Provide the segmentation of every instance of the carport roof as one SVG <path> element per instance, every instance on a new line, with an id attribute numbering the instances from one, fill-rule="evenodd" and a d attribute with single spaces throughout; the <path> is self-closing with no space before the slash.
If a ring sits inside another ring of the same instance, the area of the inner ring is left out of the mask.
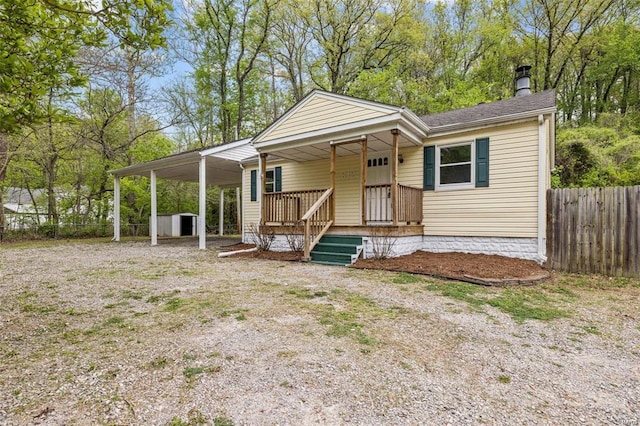
<path id="1" fill-rule="evenodd" d="M 206 158 L 206 183 L 222 186 L 237 185 L 242 182 L 242 171 L 239 163 L 249 158 L 257 156 L 257 152 L 250 143 L 252 138 L 244 139 L 217 146 L 176 154 L 151 161 L 109 171 L 113 175 L 118 177 L 133 176 L 149 176 L 151 171 L 155 171 L 158 178 L 176 180 L 198 182 L 199 178 L 199 163 L 201 158 Z"/>

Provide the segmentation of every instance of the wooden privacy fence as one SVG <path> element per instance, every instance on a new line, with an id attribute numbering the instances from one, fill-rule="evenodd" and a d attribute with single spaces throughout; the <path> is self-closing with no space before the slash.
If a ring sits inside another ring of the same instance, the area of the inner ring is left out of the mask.
<path id="1" fill-rule="evenodd" d="M 547 191 L 547 248 L 548 264 L 551 269 L 581 273 L 596 273 L 613 276 L 640 277 L 640 228 L 639 224 L 640 204 L 640 186 L 623 187 L 561 189 L 551 189 Z"/>

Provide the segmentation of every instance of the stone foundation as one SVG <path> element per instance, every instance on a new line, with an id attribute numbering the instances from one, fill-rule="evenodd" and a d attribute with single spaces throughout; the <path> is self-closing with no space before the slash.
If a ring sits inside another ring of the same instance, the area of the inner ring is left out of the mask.
<path id="1" fill-rule="evenodd" d="M 499 255 L 509 257 L 538 261 L 537 250 L 537 238 L 483 237 L 433 236 L 419 236 L 375 237 L 363 236 L 364 252 L 364 258 L 374 258 L 377 252 L 388 252 L 389 257 L 394 257 L 409 254 L 419 250 L 431 252 L 458 252 L 478 254 Z M 275 239 L 271 247 L 271 251 L 291 251 L 285 235 L 275 235 Z M 245 242 L 252 243 L 247 237 Z"/>
<path id="2" fill-rule="evenodd" d="M 502 256 L 532 260 L 538 260 L 537 251 L 537 238 L 486 237 L 429 236 L 424 236 L 422 250 L 432 252 L 460 252 L 478 254 L 500 255 Z"/>

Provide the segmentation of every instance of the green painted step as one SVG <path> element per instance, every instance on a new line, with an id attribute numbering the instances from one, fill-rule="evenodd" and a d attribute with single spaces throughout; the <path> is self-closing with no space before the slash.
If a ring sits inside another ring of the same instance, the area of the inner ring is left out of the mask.
<path id="1" fill-rule="evenodd" d="M 311 254 L 312 261 L 323 261 L 339 263 L 343 265 L 352 264 L 352 259 L 351 254 L 340 253 L 324 252 L 319 252 L 314 250 Z"/>
<path id="2" fill-rule="evenodd" d="M 332 235 L 324 235 L 321 239 L 319 243 L 330 243 L 345 244 L 362 245 L 362 237 L 354 236 Z"/>
<path id="3" fill-rule="evenodd" d="M 354 236 L 330 235 L 324 235 L 311 252 L 311 262 L 333 265 L 340 265 L 345 266 L 353 263 L 357 258 L 362 249 L 362 238 Z"/>
<path id="4" fill-rule="evenodd" d="M 357 254 L 357 245 L 352 244 L 320 242 L 314 247 L 314 251 L 323 252 L 343 253 L 352 254 Z"/>

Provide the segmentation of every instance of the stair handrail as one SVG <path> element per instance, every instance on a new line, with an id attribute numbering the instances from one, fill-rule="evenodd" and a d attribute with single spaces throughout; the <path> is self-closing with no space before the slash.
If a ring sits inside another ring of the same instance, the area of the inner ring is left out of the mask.
<path id="1" fill-rule="evenodd" d="M 330 216 L 324 225 L 315 236 L 312 233 L 312 223 L 315 216 L 318 212 L 328 201 L 331 202 L 333 198 L 333 188 L 328 188 L 322 195 L 310 208 L 303 216 L 301 220 L 304 225 L 304 259 L 309 261 L 311 251 L 333 223 L 333 218 Z M 318 222 L 323 222 L 321 218 Z M 332 211 L 329 207 L 328 212 Z"/>

